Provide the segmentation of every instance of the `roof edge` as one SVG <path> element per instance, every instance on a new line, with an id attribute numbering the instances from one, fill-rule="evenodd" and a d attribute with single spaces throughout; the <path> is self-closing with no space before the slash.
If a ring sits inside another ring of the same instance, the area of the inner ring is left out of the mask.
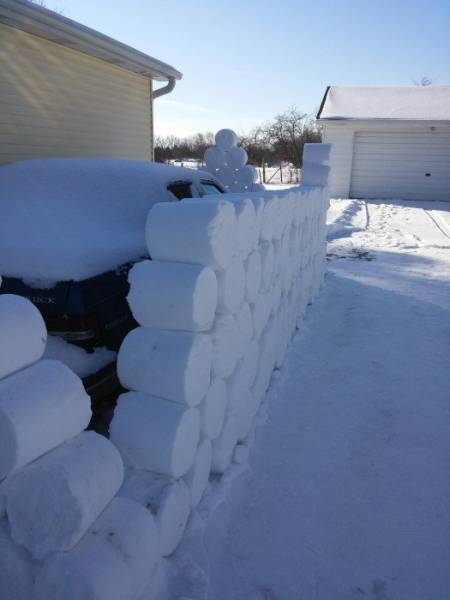
<path id="1" fill-rule="evenodd" d="M 315 119 L 321 122 L 350 123 L 363 123 L 382 122 L 391 123 L 395 122 L 400 123 L 436 123 L 441 124 L 450 123 L 450 119 L 443 119 L 415 118 L 392 118 L 384 117 L 362 118 L 340 117 L 323 117 Z"/>
<path id="2" fill-rule="evenodd" d="M 326 88 L 325 92 L 320 105 L 318 112 L 316 116 L 316 119 L 320 119 L 320 116 L 324 107 L 328 94 L 331 88 L 331 85 L 328 85 Z"/>
<path id="3" fill-rule="evenodd" d="M 66 47 L 76 50 L 125 69 L 150 78 L 158 80 L 181 79 L 182 75 L 179 71 L 167 64 L 108 36 L 48 9 L 32 3 L 27 0 L 0 0 L 0 23 L 7 25 Z"/>

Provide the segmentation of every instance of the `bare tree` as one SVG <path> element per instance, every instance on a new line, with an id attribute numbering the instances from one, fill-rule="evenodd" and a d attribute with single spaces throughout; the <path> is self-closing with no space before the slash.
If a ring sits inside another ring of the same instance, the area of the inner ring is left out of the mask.
<path id="1" fill-rule="evenodd" d="M 272 148 L 266 132 L 263 126 L 259 126 L 254 129 L 247 135 L 241 136 L 240 143 L 242 147 L 247 151 L 249 163 L 263 167 L 272 157 Z"/>
<path id="2" fill-rule="evenodd" d="M 258 126 L 247 135 L 241 136 L 241 145 L 247 152 L 249 159 L 249 163 L 263 167 L 268 164 L 292 163 L 296 168 L 301 167 L 302 161 L 303 147 L 305 143 L 320 141 L 320 134 L 313 120 L 305 113 L 300 112 L 296 107 L 292 107 L 278 115 L 271 121 Z M 214 137 L 212 133 L 199 133 L 193 136 L 185 138 L 179 138 L 175 136 L 157 137 L 155 141 L 155 160 L 162 162 L 175 159 L 192 158 L 201 160 L 206 149 L 214 144 Z"/>
<path id="3" fill-rule="evenodd" d="M 414 80 L 414 85 L 419 86 L 425 87 L 430 86 L 433 84 L 433 80 L 427 76 L 423 75 L 419 80 Z"/>
<path id="4" fill-rule="evenodd" d="M 274 120 L 266 125 L 266 134 L 268 142 L 272 146 L 274 153 L 280 161 L 286 161 L 294 164 L 297 168 L 301 167 L 302 161 L 303 147 L 306 142 L 316 142 L 320 141 L 320 135 L 313 120 L 305 113 L 300 112 L 295 106 L 290 108 L 286 111 L 276 116 Z"/>
<path id="5" fill-rule="evenodd" d="M 169 160 L 179 160 L 191 158 L 201 161 L 207 148 L 214 145 L 214 135 L 211 131 L 204 133 L 198 133 L 193 136 L 182 138 L 176 136 L 156 137 L 155 142 L 155 160 L 158 162 L 165 162 Z"/>

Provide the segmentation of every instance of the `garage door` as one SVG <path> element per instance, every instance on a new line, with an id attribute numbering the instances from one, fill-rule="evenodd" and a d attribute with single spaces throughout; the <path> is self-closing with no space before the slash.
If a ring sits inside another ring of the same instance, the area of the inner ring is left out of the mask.
<path id="1" fill-rule="evenodd" d="M 354 198 L 396 198 L 416 200 L 417 199 L 450 201 L 450 132 L 429 132 L 390 133 L 360 132 L 355 133 L 350 194 Z"/>

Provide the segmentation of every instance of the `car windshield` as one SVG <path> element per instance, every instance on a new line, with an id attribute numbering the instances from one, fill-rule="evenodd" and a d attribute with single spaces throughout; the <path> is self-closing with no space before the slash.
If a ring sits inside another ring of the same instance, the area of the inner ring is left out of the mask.
<path id="1" fill-rule="evenodd" d="M 206 182 L 202 181 L 201 183 L 205 194 L 206 195 L 220 194 L 223 193 L 221 189 L 215 184 L 211 182 Z"/>
<path id="2" fill-rule="evenodd" d="M 167 189 L 179 200 L 186 198 L 192 198 L 193 196 L 191 186 L 191 182 L 175 182 L 167 186 Z"/>

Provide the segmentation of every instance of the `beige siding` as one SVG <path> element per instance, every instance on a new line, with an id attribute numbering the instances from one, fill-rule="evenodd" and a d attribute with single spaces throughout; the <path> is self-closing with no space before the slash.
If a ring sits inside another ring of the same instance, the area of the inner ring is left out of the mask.
<path id="1" fill-rule="evenodd" d="M 29 158 L 57 156 L 101 156 L 132 159 L 150 159 L 152 155 L 152 122 L 151 81 L 146 77 L 138 75 L 84 54 L 0 24 L 0 163 Z"/>
<path id="2" fill-rule="evenodd" d="M 340 125 L 334 126 L 327 123 L 324 127 L 323 132 L 323 142 L 331 144 L 331 158 L 330 189 L 331 196 L 335 198 L 348 198 L 349 194 L 351 177 L 353 149 L 353 131 L 346 129 Z"/>

